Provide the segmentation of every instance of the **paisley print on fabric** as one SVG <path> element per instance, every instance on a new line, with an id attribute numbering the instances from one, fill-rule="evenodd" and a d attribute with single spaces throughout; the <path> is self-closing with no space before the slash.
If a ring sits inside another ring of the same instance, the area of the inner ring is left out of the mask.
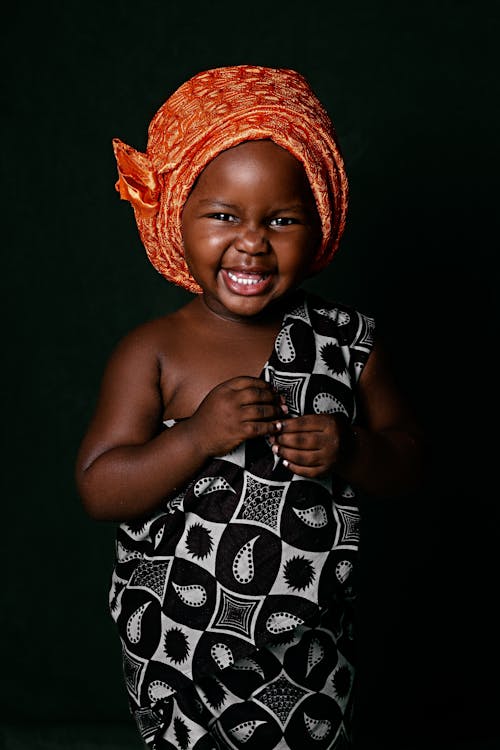
<path id="1" fill-rule="evenodd" d="M 169 499 L 155 514 L 138 524 L 122 523 L 117 532 L 117 555 L 110 596 L 110 608 L 123 644 L 125 679 L 134 713 L 152 709 L 161 696 L 171 696 L 191 683 L 230 668 L 258 676 L 260 666 L 252 661 L 258 648 L 286 642 L 293 632 L 331 608 L 341 620 L 345 599 L 352 595 L 352 579 L 359 539 L 359 514 L 354 491 L 336 475 L 320 480 L 308 480 L 291 473 L 274 455 L 266 439 L 250 440 L 231 453 L 215 459 L 174 498 Z M 261 377 L 275 385 L 286 397 L 290 418 L 305 413 L 343 413 L 352 421 L 356 420 L 355 387 L 373 345 L 373 321 L 354 310 L 299 292 L 294 296 Z M 306 710 L 303 730 L 316 742 L 332 734 L 327 715 L 320 717 Z M 324 657 L 323 641 L 311 639 L 303 656 L 305 674 L 315 675 Z M 249 737 L 260 725 L 236 725 L 232 736 Z M 268 692 L 259 697 L 264 704 Z"/>

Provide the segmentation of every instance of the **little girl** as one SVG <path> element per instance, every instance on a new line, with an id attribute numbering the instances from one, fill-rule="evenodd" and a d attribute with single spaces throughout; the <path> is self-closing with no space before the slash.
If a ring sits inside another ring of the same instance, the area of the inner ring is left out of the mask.
<path id="1" fill-rule="evenodd" d="M 212 748 L 319 750 L 350 747 L 353 676 L 352 598 L 358 539 L 359 514 L 353 487 L 369 493 L 398 494 L 415 485 L 420 465 L 419 433 L 393 383 L 382 351 L 374 339 L 374 320 L 346 306 L 327 301 L 300 290 L 301 281 L 325 268 L 337 250 L 346 219 L 347 181 L 331 121 L 303 77 L 291 70 L 236 65 L 200 73 L 176 90 L 151 121 L 146 155 L 115 139 L 119 195 L 130 201 L 150 261 L 165 278 L 195 293 L 194 299 L 174 313 L 140 326 L 119 344 L 106 369 L 96 412 L 80 449 L 77 482 L 86 509 L 94 518 L 118 520 L 117 553 L 109 604 L 121 638 L 125 679 L 132 711 L 147 747 L 205 750 Z"/>

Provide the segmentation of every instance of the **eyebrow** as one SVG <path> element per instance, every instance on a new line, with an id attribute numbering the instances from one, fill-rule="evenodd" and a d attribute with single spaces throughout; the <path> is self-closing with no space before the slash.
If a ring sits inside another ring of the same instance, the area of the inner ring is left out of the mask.
<path id="1" fill-rule="evenodd" d="M 236 204 L 232 204 L 216 199 L 212 199 L 208 198 L 199 200 L 200 205 L 209 205 L 234 210 L 240 207 Z M 276 209 L 271 213 L 277 213 L 289 211 L 302 211 L 307 210 L 307 206 L 302 203 L 293 204 Z"/>
<path id="2" fill-rule="evenodd" d="M 209 199 L 201 199 L 198 203 L 205 205 L 205 204 L 209 205 L 222 207 L 224 208 L 233 209 L 238 208 L 237 204 L 232 204 L 221 201 L 216 199 L 212 199 L 208 198 Z"/>

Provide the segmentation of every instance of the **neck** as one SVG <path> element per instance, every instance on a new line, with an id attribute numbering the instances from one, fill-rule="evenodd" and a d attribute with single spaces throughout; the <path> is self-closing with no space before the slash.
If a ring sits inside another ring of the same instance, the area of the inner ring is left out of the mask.
<path id="1" fill-rule="evenodd" d="M 246 328 L 266 328 L 281 324 L 286 309 L 290 306 L 291 301 L 297 293 L 296 289 L 275 302 L 267 306 L 261 313 L 247 317 L 243 316 L 234 316 L 229 312 L 226 314 L 213 308 L 210 303 L 202 293 L 194 302 L 199 312 L 205 316 L 208 314 L 213 321 L 215 325 L 219 322 L 225 325 L 229 324 L 239 326 Z"/>

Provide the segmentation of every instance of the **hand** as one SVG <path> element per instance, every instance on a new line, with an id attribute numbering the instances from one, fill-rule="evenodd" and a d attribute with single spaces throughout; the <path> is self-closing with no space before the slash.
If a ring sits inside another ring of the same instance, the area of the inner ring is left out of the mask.
<path id="1" fill-rule="evenodd" d="M 189 421 L 193 430 L 194 439 L 198 442 L 202 451 L 209 457 L 224 455 L 248 439 L 277 434 L 281 428 L 283 418 L 286 414 L 287 408 L 284 404 L 284 398 L 274 391 L 272 385 L 258 378 L 242 376 L 233 378 L 218 385 L 207 395 Z"/>
<path id="2" fill-rule="evenodd" d="M 350 424 L 344 415 L 309 415 L 287 419 L 278 435 L 272 435 L 273 452 L 279 456 L 290 470 L 298 475 L 310 478 L 323 477 L 346 462 L 351 458 L 354 446 L 354 434 Z"/>

